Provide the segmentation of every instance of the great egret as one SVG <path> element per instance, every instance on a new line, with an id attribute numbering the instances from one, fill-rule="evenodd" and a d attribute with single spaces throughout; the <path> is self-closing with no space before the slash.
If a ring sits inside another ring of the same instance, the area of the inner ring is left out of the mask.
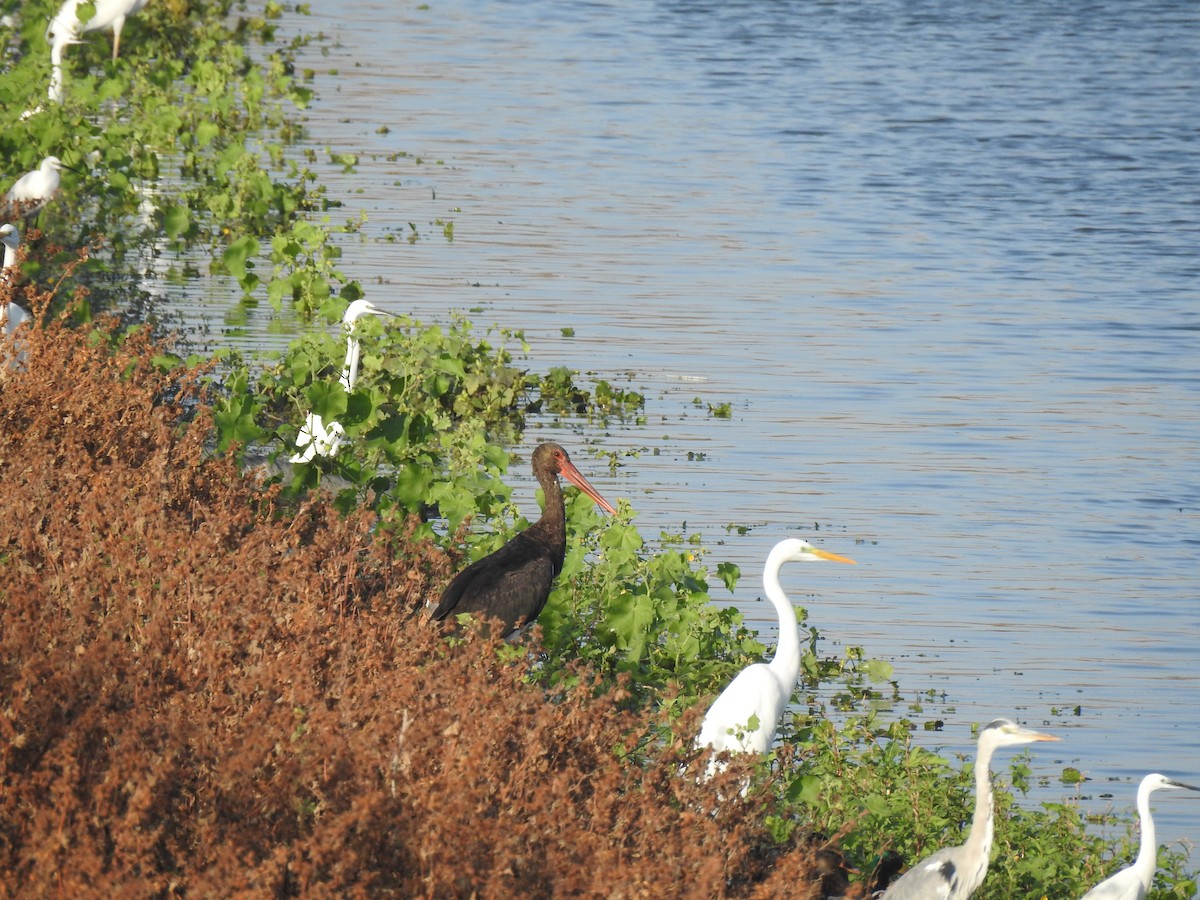
<path id="1" fill-rule="evenodd" d="M 51 79 L 48 94 L 51 103 L 62 103 L 64 86 L 63 69 L 63 57 L 66 47 L 70 45 L 80 43 L 65 32 L 62 36 L 56 35 L 51 42 Z"/>
<path id="2" fill-rule="evenodd" d="M 1157 865 L 1157 848 L 1155 827 L 1150 808 L 1150 795 L 1158 789 L 1181 789 L 1200 791 L 1200 787 L 1179 782 L 1157 773 L 1145 775 L 1139 786 L 1136 800 L 1141 830 L 1140 848 L 1135 862 L 1099 884 L 1084 895 L 1083 900 L 1145 900 L 1151 886 Z"/>
<path id="3" fill-rule="evenodd" d="M 974 815 L 966 843 L 962 845 L 941 849 L 914 866 L 891 885 L 884 895 L 885 900 L 966 900 L 983 882 L 987 871 L 993 834 L 993 796 L 990 774 L 990 761 L 997 748 L 1046 741 L 1058 741 L 1057 737 L 1027 729 L 1007 719 L 1000 718 L 991 722 L 980 731 L 975 771 L 976 803 Z"/>
<path id="4" fill-rule="evenodd" d="M 316 456 L 329 457 L 338 453 L 346 437 L 343 427 L 336 421 L 326 424 L 320 415 L 310 412 L 297 437 L 298 452 L 289 459 L 294 464 L 311 462 Z M 355 322 L 364 315 L 391 317 L 391 313 L 381 310 L 365 299 L 359 299 L 350 304 L 343 316 L 342 324 L 347 340 L 347 353 L 339 381 L 347 392 L 352 390 L 357 378 L 361 353 L 360 343 L 354 336 Z"/>
<path id="5" fill-rule="evenodd" d="M 545 606 L 554 579 L 561 570 L 565 556 L 566 543 L 564 499 L 558 476 L 562 475 L 611 515 L 615 510 L 573 465 L 563 447 L 552 441 L 537 446 L 532 458 L 533 472 L 544 492 L 544 510 L 540 519 L 496 551 L 464 568 L 447 586 L 432 614 L 434 620 L 444 621 L 462 613 L 472 613 L 487 618 L 498 618 L 504 622 L 504 635 L 508 636 L 533 622 Z"/>
<path id="6" fill-rule="evenodd" d="M 79 37 L 82 28 L 83 33 L 103 30 L 111 27 L 114 33 L 113 60 L 118 58 L 121 32 L 127 17 L 139 11 L 146 6 L 148 0 L 93 0 L 94 15 L 85 24 L 79 21 L 77 8 L 82 0 L 66 0 L 47 28 L 46 37 L 52 44 L 57 40 L 65 39 L 72 42 Z"/>
<path id="7" fill-rule="evenodd" d="M 62 102 L 64 94 L 63 60 L 66 47 L 80 42 L 72 38 L 70 34 L 65 33 L 55 36 L 51 43 L 50 57 L 51 61 L 51 77 L 48 92 L 48 98 L 51 103 L 58 104 Z M 44 111 L 45 107 L 40 104 L 32 109 L 24 111 L 20 117 L 22 121 L 27 119 Z"/>
<path id="8" fill-rule="evenodd" d="M 44 158 L 38 168 L 22 175 L 13 185 L 6 194 L 9 215 L 31 218 L 58 192 L 61 181 L 60 170 L 66 167 L 58 157 L 52 155 Z"/>
<path id="9" fill-rule="evenodd" d="M 0 276 L 6 283 L 9 279 L 9 270 L 16 264 L 16 255 L 20 242 L 19 230 L 13 225 L 7 223 L 0 227 L 0 241 L 4 245 L 3 272 Z M 7 298 L 7 292 L 5 297 L 0 299 L 0 326 L 5 334 L 10 335 L 30 317 L 21 306 Z"/>
<path id="10" fill-rule="evenodd" d="M 770 662 L 753 664 L 742 671 L 714 701 L 704 719 L 696 744 L 713 748 L 713 757 L 720 751 L 765 753 L 771 748 L 780 721 L 795 688 L 801 662 L 801 645 L 799 627 L 794 610 L 779 582 L 780 571 L 785 562 L 826 560 L 854 564 L 852 559 L 817 548 L 805 541 L 793 538 L 777 543 L 769 554 L 764 568 L 763 583 L 768 598 L 775 607 L 780 627 L 776 651 Z M 720 768 L 714 757 L 710 759 L 707 772 L 710 776 Z"/>

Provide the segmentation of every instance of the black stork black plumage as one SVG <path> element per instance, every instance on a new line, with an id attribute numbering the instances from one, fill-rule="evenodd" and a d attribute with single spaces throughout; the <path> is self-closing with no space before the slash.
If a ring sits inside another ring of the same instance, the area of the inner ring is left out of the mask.
<path id="1" fill-rule="evenodd" d="M 541 518 L 498 550 L 466 567 L 448 584 L 431 616 L 438 621 L 453 620 L 459 613 L 470 613 L 480 617 L 501 619 L 506 637 L 532 623 L 544 608 L 554 579 L 561 570 L 566 549 L 565 508 L 559 475 L 566 478 L 610 514 L 616 511 L 572 464 L 564 448 L 553 442 L 544 442 L 537 447 L 532 456 L 532 470 L 544 493 L 544 508 Z"/>
<path id="2" fill-rule="evenodd" d="M 887 850 L 881 856 L 877 862 L 872 877 L 871 896 L 881 895 L 893 882 L 898 879 L 900 872 L 904 867 L 905 862 L 903 857 L 895 851 Z"/>
<path id="3" fill-rule="evenodd" d="M 818 885 L 818 895 L 821 900 L 845 900 L 851 889 L 849 874 L 853 871 L 846 866 L 843 855 L 839 851 L 826 848 L 817 851 L 814 856 Z"/>

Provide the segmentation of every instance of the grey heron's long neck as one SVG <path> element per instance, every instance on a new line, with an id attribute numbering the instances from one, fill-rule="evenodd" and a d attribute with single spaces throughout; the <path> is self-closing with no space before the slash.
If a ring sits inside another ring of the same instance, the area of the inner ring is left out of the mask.
<path id="1" fill-rule="evenodd" d="M 993 796 L 990 771 L 990 763 L 994 749 L 986 742 L 980 746 L 975 772 L 976 799 L 975 810 L 966 846 L 969 851 L 973 851 L 975 856 L 983 861 L 985 870 L 994 834 L 993 809 Z M 969 852 L 968 859 L 973 855 Z"/>
<path id="2" fill-rule="evenodd" d="M 779 622 L 779 634 L 775 653 L 769 665 L 790 694 L 794 687 L 799 672 L 801 657 L 799 629 L 794 609 L 779 582 L 780 571 L 786 559 L 786 553 L 777 554 L 773 551 L 769 556 L 764 571 L 764 587 L 768 598 L 776 609 Z"/>

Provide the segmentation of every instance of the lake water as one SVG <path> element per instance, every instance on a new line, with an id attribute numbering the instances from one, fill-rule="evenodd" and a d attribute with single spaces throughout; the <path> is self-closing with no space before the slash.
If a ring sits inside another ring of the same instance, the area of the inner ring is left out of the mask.
<path id="1" fill-rule="evenodd" d="M 790 566 L 783 581 L 835 652 L 846 643 L 893 662 L 906 701 L 894 713 L 946 723 L 916 739 L 941 752 L 973 752 L 969 724 L 1011 715 L 1065 739 L 1035 751 L 1035 772 L 1051 779 L 1034 800 L 1074 795 L 1055 778 L 1069 764 L 1093 779 L 1079 789 L 1088 808 L 1131 807 L 1137 779 L 1150 770 L 1200 782 L 1200 578 L 1200 297 L 1200 7 L 1190 2 L 960 3 L 446 0 L 426 5 L 344 0 L 282 27 L 324 33 L 329 42 L 304 54 L 320 98 L 306 115 L 322 178 L 348 218 L 368 217 L 360 233 L 343 238 L 343 267 L 376 303 L 432 322 L 469 308 L 473 322 L 523 329 L 533 348 L 525 364 L 540 372 L 562 364 L 645 392 L 649 425 L 591 428 L 535 422 L 527 442 L 559 437 L 605 496 L 630 498 L 647 536 L 687 529 L 745 572 L 734 601 L 768 634 L 774 630 L 757 576 L 769 547 L 793 533 L 857 558 L 859 566 Z M 188 300 L 188 318 L 206 317 L 214 339 L 268 347 L 286 339 L 264 308 L 231 329 L 221 322 L 235 296 L 210 285 Z M 1161 840 L 1200 839 L 1200 804 L 1160 793 L 1156 804 Z M 327 149 L 360 155 L 352 172 L 328 162 Z M 613 473 L 586 448 L 617 452 L 625 464 Z M 522 470 L 519 503 L 533 515 L 533 486 Z M 729 420 L 707 412 L 729 402 Z"/>

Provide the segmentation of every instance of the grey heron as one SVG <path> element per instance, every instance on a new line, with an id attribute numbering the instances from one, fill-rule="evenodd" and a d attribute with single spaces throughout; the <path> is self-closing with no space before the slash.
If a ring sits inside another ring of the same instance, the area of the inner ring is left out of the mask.
<path id="1" fill-rule="evenodd" d="M 993 721 L 982 729 L 979 736 L 975 773 L 976 805 L 967 840 L 963 845 L 941 849 L 915 865 L 894 882 L 884 895 L 885 900 L 966 900 L 982 883 L 986 875 L 993 836 L 993 796 L 990 774 L 990 761 L 997 748 L 1043 741 L 1058 741 L 1057 737 L 1021 727 L 1011 720 L 1001 718 Z"/>

